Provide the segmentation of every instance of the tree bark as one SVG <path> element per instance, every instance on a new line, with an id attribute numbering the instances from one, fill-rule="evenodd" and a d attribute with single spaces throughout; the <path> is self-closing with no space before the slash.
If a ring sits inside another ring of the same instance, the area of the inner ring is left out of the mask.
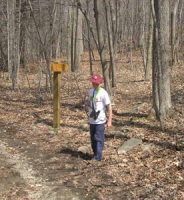
<path id="1" fill-rule="evenodd" d="M 172 64 L 175 64 L 177 59 L 177 45 L 178 47 L 177 43 L 178 39 L 176 36 L 176 17 L 177 11 L 179 4 L 180 0 L 176 0 L 175 2 L 173 11 L 171 13 L 171 50 Z"/>
<path id="2" fill-rule="evenodd" d="M 91 47 L 90 32 L 90 28 L 87 24 L 87 32 L 88 46 L 89 59 L 90 65 L 90 75 L 94 74 L 93 73 L 93 68 L 92 65 L 93 67 L 92 58 L 92 52 Z M 87 1 L 87 13 L 89 19 L 89 1 Z"/>
<path id="3" fill-rule="evenodd" d="M 76 23 L 75 28 L 76 26 L 75 33 L 75 63 L 74 61 L 75 70 L 78 71 L 80 67 L 81 60 L 81 56 L 83 52 L 83 45 L 82 28 L 83 28 L 82 25 L 83 24 L 82 21 L 83 21 L 82 18 L 82 14 L 78 7 L 78 5 L 76 5 Z"/>
<path id="4" fill-rule="evenodd" d="M 49 54 L 50 56 L 49 50 L 46 49 L 46 44 L 45 46 L 42 40 L 40 32 L 37 24 L 36 21 L 33 11 L 31 2 L 29 1 L 31 0 L 27 0 L 29 4 L 31 15 L 32 13 L 33 20 L 35 24 L 36 30 L 38 34 L 40 44 L 41 48 L 41 52 L 43 52 L 46 62 L 48 77 L 49 75 L 50 90 L 51 92 L 53 88 L 52 76 L 50 66 L 50 58 Z"/>
<path id="5" fill-rule="evenodd" d="M 67 22 L 67 36 L 68 34 L 67 41 L 68 39 L 67 44 L 67 62 L 70 67 L 69 69 L 71 70 L 72 68 L 72 59 L 71 61 L 72 56 L 71 56 L 72 54 L 71 49 L 71 45 L 72 29 L 72 11 L 73 7 L 70 6 L 68 9 Z"/>
<path id="6" fill-rule="evenodd" d="M 171 109 L 171 103 L 170 82 L 170 77 L 169 56 L 169 2 L 166 0 L 154 0 L 154 25 L 153 46 L 153 107 L 156 113 L 156 115 L 160 122 L 161 128 L 164 132 L 165 128 L 165 121 L 168 116 L 169 116 Z"/>
<path id="7" fill-rule="evenodd" d="M 105 88 L 109 94 L 110 96 L 111 94 L 111 90 L 109 78 L 108 73 L 108 69 L 106 60 L 105 55 L 105 48 L 103 32 L 102 25 L 103 24 L 100 17 L 99 12 L 98 4 L 97 0 L 92 1 L 94 2 L 94 14 L 96 25 L 97 32 L 98 44 L 98 49 L 100 57 L 102 68 L 103 73 L 104 81 Z"/>
<path id="8" fill-rule="evenodd" d="M 110 68 L 109 66 L 112 76 L 112 87 L 116 87 L 116 68 L 115 61 L 114 48 L 113 43 L 112 30 L 111 26 L 112 28 L 112 23 L 111 25 L 109 17 L 108 6 L 106 0 L 104 0 L 105 10 L 106 20 L 107 26 L 108 40 L 109 46 L 110 62 Z"/>
<path id="9" fill-rule="evenodd" d="M 149 25 L 149 32 L 147 46 L 147 55 L 146 59 L 145 74 L 145 81 L 149 81 L 150 80 L 151 66 L 152 52 L 152 48 L 153 32 L 153 19 L 152 12 L 150 12 Z M 151 9 L 151 6 L 150 7 Z"/>

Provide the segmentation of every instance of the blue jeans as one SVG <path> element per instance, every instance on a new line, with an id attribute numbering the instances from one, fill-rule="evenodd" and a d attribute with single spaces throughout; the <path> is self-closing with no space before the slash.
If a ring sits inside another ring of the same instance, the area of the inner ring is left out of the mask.
<path id="1" fill-rule="evenodd" d="M 102 153 L 104 146 L 104 138 L 105 124 L 90 124 L 90 130 L 91 142 L 91 146 L 94 154 L 93 159 L 97 160 L 101 160 L 102 158 Z"/>

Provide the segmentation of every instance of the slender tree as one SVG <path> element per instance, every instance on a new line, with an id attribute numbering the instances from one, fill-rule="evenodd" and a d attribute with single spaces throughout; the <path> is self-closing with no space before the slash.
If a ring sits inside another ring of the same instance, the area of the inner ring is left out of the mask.
<path id="1" fill-rule="evenodd" d="M 171 13 L 171 52 L 172 60 L 172 64 L 175 64 L 178 59 L 177 57 L 178 53 L 177 51 L 178 47 L 178 43 L 179 39 L 178 34 L 176 34 L 176 16 L 180 1 L 181 0 L 176 0 L 174 3 L 174 8 L 172 12 Z"/>
<path id="2" fill-rule="evenodd" d="M 51 92 L 53 87 L 52 76 L 50 66 L 50 49 L 47 49 L 47 47 L 45 43 L 43 42 L 40 32 L 35 16 L 33 10 L 32 5 L 30 0 L 27 0 L 29 4 L 30 11 L 33 18 L 34 24 L 35 25 L 38 36 L 39 42 L 41 47 L 41 51 L 44 56 L 44 58 L 46 61 L 47 70 L 49 77 L 50 88 L 49 88 Z"/>
<path id="3" fill-rule="evenodd" d="M 109 13 L 108 5 L 106 0 L 102 1 L 104 2 L 105 8 L 105 13 L 107 26 L 108 42 L 109 46 L 110 62 L 110 70 L 112 77 L 112 87 L 115 87 L 116 85 L 116 73 L 115 58 L 114 50 L 113 39 L 113 31 L 112 24 L 109 22 L 111 22 L 109 16 L 110 16 Z"/>
<path id="4" fill-rule="evenodd" d="M 150 12 L 149 17 L 149 33 L 147 43 L 147 54 L 146 59 L 145 74 L 145 81 L 149 81 L 150 80 L 151 66 L 152 52 L 152 48 L 153 32 L 153 19 L 152 12 Z"/>
<path id="5" fill-rule="evenodd" d="M 109 78 L 108 73 L 108 69 L 105 54 L 105 48 L 103 30 L 103 24 L 102 19 L 99 14 L 100 13 L 99 8 L 99 1 L 95 0 L 94 1 L 94 14 L 96 25 L 97 34 L 98 42 L 98 50 L 100 57 L 102 68 L 104 80 L 105 87 L 108 93 L 111 95 L 111 90 Z"/>

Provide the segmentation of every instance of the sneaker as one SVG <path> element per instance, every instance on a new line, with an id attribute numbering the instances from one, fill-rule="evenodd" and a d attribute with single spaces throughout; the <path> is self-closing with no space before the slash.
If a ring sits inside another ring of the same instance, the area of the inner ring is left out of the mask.
<path id="1" fill-rule="evenodd" d="M 101 159 L 96 159 L 94 156 L 91 160 L 97 161 L 101 161 Z"/>

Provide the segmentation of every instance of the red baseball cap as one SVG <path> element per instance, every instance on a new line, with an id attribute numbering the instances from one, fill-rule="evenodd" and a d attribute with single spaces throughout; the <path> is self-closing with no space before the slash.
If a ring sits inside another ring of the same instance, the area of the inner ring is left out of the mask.
<path id="1" fill-rule="evenodd" d="M 94 74 L 91 79 L 91 82 L 99 84 L 101 84 L 103 80 L 102 76 L 98 74 Z"/>

